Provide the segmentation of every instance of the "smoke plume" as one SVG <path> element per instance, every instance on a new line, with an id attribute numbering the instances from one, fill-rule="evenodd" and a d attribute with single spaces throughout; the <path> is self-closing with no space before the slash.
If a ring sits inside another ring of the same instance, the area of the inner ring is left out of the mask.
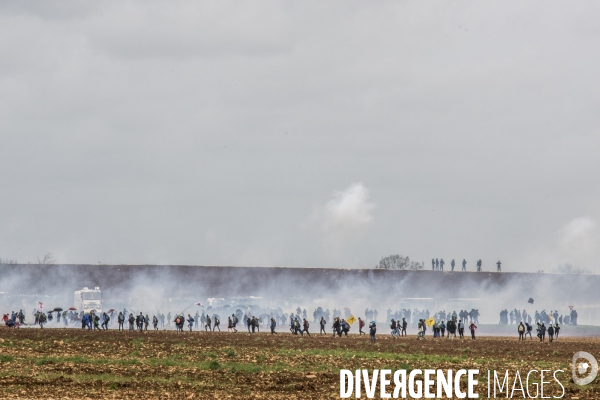
<path id="1" fill-rule="evenodd" d="M 351 242 L 356 239 L 373 220 L 371 213 L 375 206 L 369 199 L 369 191 L 361 182 L 350 185 L 345 191 L 335 191 L 332 199 L 327 202 L 324 206 L 315 211 L 313 216 L 313 220 L 319 230 L 321 242 L 327 253 L 337 256 L 342 253 L 345 247 Z"/>

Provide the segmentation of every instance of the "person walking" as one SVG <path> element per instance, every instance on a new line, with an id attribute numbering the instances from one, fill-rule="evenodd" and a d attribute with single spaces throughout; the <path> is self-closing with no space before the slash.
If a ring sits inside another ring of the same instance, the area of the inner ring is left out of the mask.
<path id="1" fill-rule="evenodd" d="M 326 325 L 326 321 L 324 317 L 322 316 L 319 322 L 320 322 L 320 334 L 324 334 L 326 335 L 325 327 Z"/>
<path id="2" fill-rule="evenodd" d="M 425 339 L 425 329 L 424 331 L 425 324 L 423 320 L 421 319 L 419 319 L 417 328 L 418 330 L 418 339 Z"/>
<path id="3" fill-rule="evenodd" d="M 542 323 L 540 329 L 540 338 L 541 342 L 543 342 L 545 341 L 546 331 L 546 327 L 544 323 Z"/>
<path id="4" fill-rule="evenodd" d="M 124 327 L 125 317 L 123 313 L 124 312 L 119 312 L 119 314 L 117 318 L 118 320 L 118 330 L 120 331 L 124 331 Z"/>
<path id="5" fill-rule="evenodd" d="M 376 323 L 374 319 L 370 324 L 369 326 L 370 334 L 370 341 L 373 343 L 377 342 L 376 341 Z"/>
<path id="6" fill-rule="evenodd" d="M 527 322 L 525 323 L 526 327 L 526 331 L 524 335 L 524 337 L 528 335 L 530 336 L 530 340 L 532 340 L 532 326 Z"/>
<path id="7" fill-rule="evenodd" d="M 550 324 L 547 331 L 548 332 L 549 342 L 551 343 L 553 341 L 553 337 L 555 332 L 553 325 Z"/>
<path id="8" fill-rule="evenodd" d="M 301 332 L 302 336 L 305 332 L 309 337 L 311 336 L 309 332 L 309 322 L 305 319 L 307 318 L 303 318 L 303 331 Z"/>
<path id="9" fill-rule="evenodd" d="M 192 332 L 192 330 L 195 320 L 189 313 L 188 316 L 188 323 L 189 331 Z"/>
<path id="10" fill-rule="evenodd" d="M 359 335 L 364 334 L 366 334 L 362 331 L 362 327 L 363 328 L 365 324 L 363 320 L 359 317 L 358 319 L 359 325 L 358 324 L 359 328 Z"/>

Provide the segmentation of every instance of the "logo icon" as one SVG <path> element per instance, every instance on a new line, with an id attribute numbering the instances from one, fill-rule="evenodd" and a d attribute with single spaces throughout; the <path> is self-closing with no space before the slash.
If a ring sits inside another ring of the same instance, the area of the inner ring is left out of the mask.
<path id="1" fill-rule="evenodd" d="M 574 354 L 572 361 L 572 377 L 575 384 L 580 385 L 586 385 L 592 382 L 596 377 L 598 373 L 598 362 L 589 352 L 579 351 Z M 583 375 L 587 373 L 589 370 L 589 375 L 583 378 L 578 377 L 578 374 Z M 583 362 L 577 363 L 578 359 L 584 359 L 588 362 Z"/>

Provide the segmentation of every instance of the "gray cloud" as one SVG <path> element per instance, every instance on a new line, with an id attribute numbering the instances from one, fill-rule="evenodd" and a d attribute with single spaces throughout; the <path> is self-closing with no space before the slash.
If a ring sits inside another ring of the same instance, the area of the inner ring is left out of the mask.
<path id="1" fill-rule="evenodd" d="M 505 270 L 539 270 L 572 256 L 556 256 L 557 230 L 582 215 L 598 222 L 600 189 L 593 183 L 600 165 L 595 149 L 600 148 L 597 71 L 600 59 L 593 50 L 600 36 L 596 3 L 502 3 L 336 2 L 322 3 L 269 2 L 67 3 L 21 2 L 1 5 L 0 20 L 0 256 L 28 261 L 51 250 L 61 262 L 244 264 L 312 266 L 374 265 L 383 254 L 400 253 L 422 262 L 434 257 L 484 259 L 484 268 L 502 259 Z M 316 206 L 322 206 L 333 192 L 353 183 L 362 181 L 375 205 L 367 234 L 332 259 L 322 250 L 322 233 L 301 228 Z M 595 251 L 585 259 L 576 262 L 589 265 Z"/>

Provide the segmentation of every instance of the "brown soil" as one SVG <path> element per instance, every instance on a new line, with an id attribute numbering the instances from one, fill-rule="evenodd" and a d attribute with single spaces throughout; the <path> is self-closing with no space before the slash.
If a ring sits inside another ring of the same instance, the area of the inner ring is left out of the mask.
<path id="1" fill-rule="evenodd" d="M 14 329 L 0 328 L 0 397 L 21 398 L 207 398 L 236 398 L 305 399 L 340 398 L 340 369 L 376 368 L 403 369 L 480 369 L 480 397 L 487 397 L 487 370 L 510 371 L 511 377 L 517 369 L 525 376 L 530 369 L 564 369 L 564 373 L 558 375 L 566 389 L 565 397 L 600 398 L 600 387 L 597 380 L 583 389 L 571 383 L 571 358 L 576 351 L 586 351 L 598 357 L 600 352 L 600 340 L 591 338 L 565 338 L 551 344 L 534 341 L 519 342 L 512 338 L 485 337 L 474 341 L 445 339 L 420 341 L 413 336 L 394 340 L 388 335 L 379 335 L 377 344 L 371 344 L 366 336 L 335 338 L 328 336 L 299 337 L 288 334 L 207 333 L 203 332 L 179 333 L 171 331 L 123 333 L 117 331 L 93 332 L 70 329 Z M 561 394 L 556 383 L 544 395 Z"/>

